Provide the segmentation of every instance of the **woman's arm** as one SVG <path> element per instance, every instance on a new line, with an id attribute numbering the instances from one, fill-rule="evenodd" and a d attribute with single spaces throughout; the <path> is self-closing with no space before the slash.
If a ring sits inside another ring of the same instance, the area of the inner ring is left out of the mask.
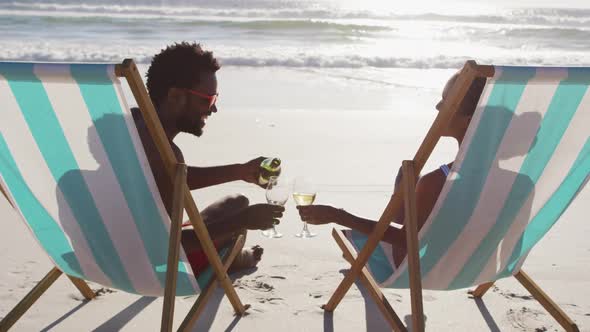
<path id="1" fill-rule="evenodd" d="M 345 227 L 347 227 L 368 235 L 372 233 L 377 222 L 376 221 L 356 216 L 348 212 L 343 209 L 339 209 L 328 205 L 311 205 L 307 206 L 297 206 L 302 220 L 314 225 L 320 225 L 330 223 L 335 223 Z M 400 239 L 404 236 L 403 232 L 399 229 L 395 227 L 389 226 L 384 236 L 383 240 L 392 244 L 399 243 Z"/>
<path id="2" fill-rule="evenodd" d="M 344 210 L 325 205 L 311 205 L 309 206 L 298 206 L 299 211 L 301 218 L 311 224 L 318 225 L 326 224 L 331 222 L 356 230 L 369 236 L 372 232 L 377 222 L 373 220 L 363 218 L 352 214 Z M 420 229 L 430 214 L 445 182 L 445 177 L 440 171 L 436 170 L 420 178 L 416 186 L 416 199 L 417 219 L 418 229 Z M 406 240 L 404 214 L 403 204 L 394 219 L 397 223 L 402 225 L 402 228 L 389 226 L 385 233 L 383 240 L 398 247 L 405 247 Z M 400 184 L 401 174 L 399 172 L 396 179 L 395 192 L 402 189 Z"/>

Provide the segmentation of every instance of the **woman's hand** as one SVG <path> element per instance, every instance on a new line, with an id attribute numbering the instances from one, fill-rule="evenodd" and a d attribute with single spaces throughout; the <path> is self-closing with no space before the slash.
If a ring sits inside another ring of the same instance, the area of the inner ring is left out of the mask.
<path id="1" fill-rule="evenodd" d="M 335 223 L 339 223 L 344 216 L 345 211 L 331 206 L 323 205 L 309 205 L 307 206 L 297 206 L 300 216 L 302 220 L 314 225 L 321 225 L 334 222 Z"/>

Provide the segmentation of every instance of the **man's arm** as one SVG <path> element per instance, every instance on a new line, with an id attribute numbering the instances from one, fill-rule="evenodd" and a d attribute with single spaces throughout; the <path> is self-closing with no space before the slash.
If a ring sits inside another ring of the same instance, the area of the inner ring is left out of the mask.
<path id="1" fill-rule="evenodd" d="M 259 157 L 242 164 L 234 164 L 222 166 L 208 167 L 198 167 L 192 166 L 188 168 L 187 182 L 190 190 L 198 189 L 228 182 L 240 180 L 258 185 L 258 179 L 261 163 L 266 157 Z"/>
<path id="2" fill-rule="evenodd" d="M 193 190 L 211 186 L 233 181 L 242 180 L 241 164 L 232 164 L 231 165 L 208 167 L 198 167 L 192 166 L 188 167 L 187 183 L 191 191 Z"/>

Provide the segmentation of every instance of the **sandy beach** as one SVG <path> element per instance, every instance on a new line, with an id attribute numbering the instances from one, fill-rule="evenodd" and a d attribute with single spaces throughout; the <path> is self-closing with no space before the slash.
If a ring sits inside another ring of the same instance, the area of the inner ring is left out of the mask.
<path id="1" fill-rule="evenodd" d="M 383 211 L 393 188 L 393 179 L 402 160 L 411 159 L 434 118 L 434 107 L 444 83 L 454 70 L 425 70 L 397 69 L 358 73 L 353 71 L 226 67 L 219 72 L 220 112 L 209 118 L 203 137 L 180 136 L 176 141 L 184 152 L 188 164 L 206 166 L 247 161 L 260 155 L 281 157 L 285 177 L 306 176 L 316 184 L 318 189 L 317 204 L 333 204 L 363 217 L 377 219 Z M 228 301 L 218 288 L 193 331 L 387 331 L 388 326 L 364 288 L 357 282 L 333 314 L 326 313 L 319 307 L 326 302 L 349 267 L 331 236 L 332 225 L 312 227 L 318 237 L 300 240 L 293 235 L 303 227 L 291 199 L 278 229 L 285 235 L 279 239 L 269 239 L 254 231 L 249 233 L 246 246 L 260 244 L 266 251 L 257 268 L 232 276 L 233 282 L 243 302 L 253 305 L 245 317 L 235 317 Z M 66 277 L 61 277 L 22 318 L 14 327 L 13 331 L 150 331 L 159 329 L 163 299 L 136 296 L 90 284 L 101 296 L 86 303 Z M 523 268 L 578 325 L 582 331 L 590 331 L 590 228 L 585 203 L 590 200 L 590 189 L 583 190 L 557 224 L 535 248 Z M 560 331 L 561 327 L 514 278 L 500 280 L 481 302 L 468 298 L 466 289 L 449 292 L 424 291 L 424 304 L 427 331 Z M 4 316 L 52 267 L 51 262 L 4 199 L 0 201 L 3 228 L 0 235 L 0 317 Z M 265 202 L 263 190 L 241 182 L 234 182 L 193 192 L 198 206 L 202 209 L 220 197 L 237 192 L 247 195 L 252 203 Z M 410 296 L 408 290 L 386 289 L 384 293 L 401 318 L 410 323 Z M 452 141 L 442 140 L 424 170 L 430 170 L 452 159 L 458 149 Z M 194 297 L 177 297 L 175 321 L 176 328 L 195 300 Z"/>

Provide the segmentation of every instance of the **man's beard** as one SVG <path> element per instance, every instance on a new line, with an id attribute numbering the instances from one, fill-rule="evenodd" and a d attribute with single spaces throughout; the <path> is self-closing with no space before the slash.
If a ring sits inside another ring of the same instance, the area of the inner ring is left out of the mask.
<path id="1" fill-rule="evenodd" d="M 203 134 L 203 128 L 205 124 L 201 119 L 201 117 L 196 117 L 186 117 L 178 119 L 177 125 L 181 132 L 187 133 L 199 137 Z"/>

